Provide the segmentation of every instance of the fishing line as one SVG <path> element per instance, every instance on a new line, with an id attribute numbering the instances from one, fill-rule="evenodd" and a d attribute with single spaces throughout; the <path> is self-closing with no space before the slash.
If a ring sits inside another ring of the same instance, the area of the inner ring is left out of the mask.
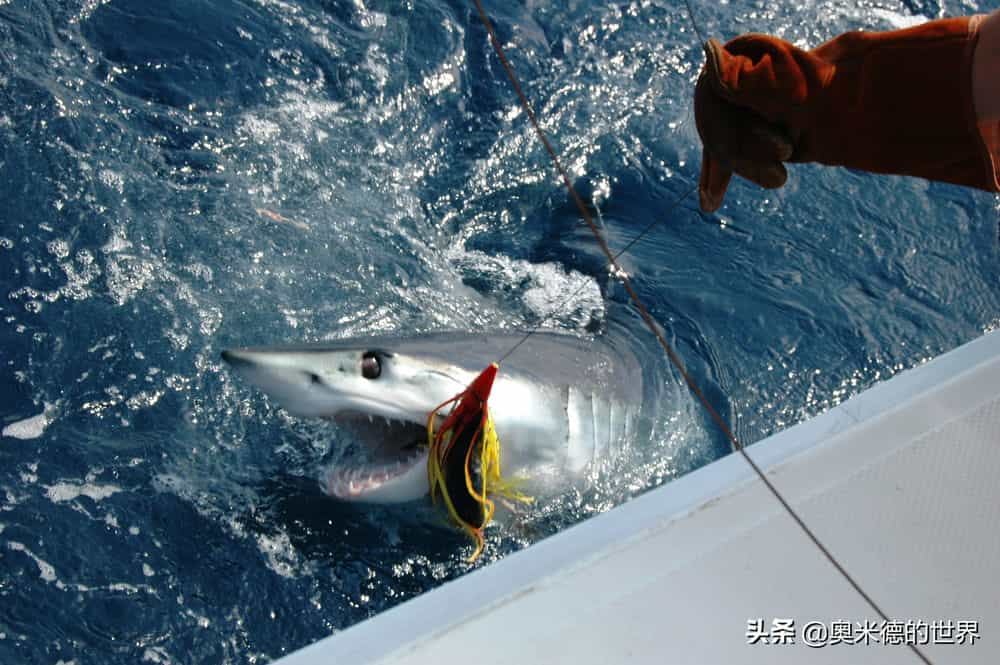
<path id="1" fill-rule="evenodd" d="M 706 40 L 695 19 L 693 9 L 690 0 L 684 0 L 684 2 L 690 22 L 698 38 L 700 44 L 706 43 Z"/>
<path id="2" fill-rule="evenodd" d="M 523 337 L 509 349 L 497 361 L 502 362 L 507 358 L 536 332 L 540 330 L 547 322 L 565 310 L 566 305 L 571 303 L 590 283 L 586 282 L 579 286 L 565 299 L 565 303 L 551 311 L 543 317 L 525 333 Z M 652 228 L 661 223 L 661 219 L 657 218 L 647 226 L 612 257 L 615 262 L 646 235 Z M 666 206 L 668 212 L 695 191 L 698 183 L 696 182 Z M 615 263 L 610 263 L 606 266 L 613 275 L 617 267 Z"/>
<path id="3" fill-rule="evenodd" d="M 665 338 L 660 328 L 642 302 L 627 275 L 619 266 L 615 257 L 569 178 L 567 173 L 549 140 L 539 123 L 532 107 L 521 87 L 510 63 L 480 0 L 474 0 L 481 21 L 489 36 L 492 45 L 509 79 L 536 134 L 548 153 L 575 205 L 597 241 L 608 262 L 609 266 L 619 278 L 630 299 L 693 394 L 697 397 L 712 419 L 736 450 L 742 450 L 743 446 L 688 372 L 680 358 Z"/>
<path id="4" fill-rule="evenodd" d="M 519 82 L 480 0 L 473 0 L 482 23 L 487 32 L 493 48 L 507 75 L 536 134 L 548 153 L 577 209 L 597 241 L 608 261 L 608 266 L 620 280 L 630 299 L 678 372 L 719 429 L 783 508 L 818 550 L 877 615 L 887 622 L 890 618 L 819 539 L 749 455 L 742 444 L 687 371 L 681 359 L 666 339 L 661 329 L 644 306 L 627 275 L 616 262 L 623 251 L 613 254 L 572 183 L 557 154 L 540 124 Z M 692 26 L 699 39 L 704 43 L 704 36 L 695 20 L 690 0 L 684 0 Z M 501 358 L 506 358 L 540 328 L 539 323 Z M 931 661 L 912 643 L 907 643 L 911 650 L 922 662 L 931 665 Z M 634 244 L 635 240 L 625 248 Z"/>

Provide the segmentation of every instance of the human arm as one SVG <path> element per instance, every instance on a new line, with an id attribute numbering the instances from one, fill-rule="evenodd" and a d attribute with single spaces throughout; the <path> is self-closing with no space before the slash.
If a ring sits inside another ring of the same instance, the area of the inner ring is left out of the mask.
<path id="1" fill-rule="evenodd" d="M 719 208 L 733 172 L 767 188 L 781 187 L 787 178 L 785 162 L 816 162 L 882 173 L 909 175 L 996 191 L 1000 190 L 994 166 L 1000 141 L 1000 13 L 987 17 L 940 19 L 913 28 L 886 32 L 848 32 L 808 52 L 776 37 L 752 34 L 740 36 L 724 45 L 712 39 L 705 46 L 707 60 L 695 90 L 695 118 L 704 148 L 699 192 L 701 208 L 709 212 Z M 990 111 L 982 97 L 992 90 L 996 80 L 995 109 Z M 992 150 L 983 127 L 995 129 L 996 142 Z"/>

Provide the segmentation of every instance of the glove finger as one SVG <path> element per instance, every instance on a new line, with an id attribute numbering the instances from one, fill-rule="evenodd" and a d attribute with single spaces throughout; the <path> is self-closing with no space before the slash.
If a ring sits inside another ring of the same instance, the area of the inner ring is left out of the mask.
<path id="1" fill-rule="evenodd" d="M 701 170 L 699 185 L 699 203 L 702 210 L 707 213 L 715 212 L 721 205 L 732 175 L 732 170 L 713 157 L 707 150 L 703 150 Z"/>
<path id="2" fill-rule="evenodd" d="M 766 189 L 774 189 L 783 186 L 787 179 L 787 172 L 785 167 L 780 161 L 755 161 L 744 159 L 733 159 L 732 168 L 735 173 Z"/>
<path id="3" fill-rule="evenodd" d="M 783 129 L 766 121 L 751 110 L 734 105 L 718 99 L 720 105 L 711 125 L 711 140 L 713 151 L 717 154 L 734 161 L 738 158 L 758 162 L 777 162 L 790 160 L 794 150 L 793 141 Z"/>
<path id="4" fill-rule="evenodd" d="M 714 154 L 726 159 L 740 157 L 756 161 L 787 161 L 794 152 L 794 141 L 784 129 L 767 121 L 752 110 L 727 101 L 702 80 L 695 89 L 695 117 L 698 130 L 703 143 Z"/>
<path id="5" fill-rule="evenodd" d="M 807 53 L 782 40 L 763 35 L 748 34 L 734 39 L 724 45 L 712 38 L 703 45 L 709 82 L 716 93 L 733 104 L 752 109 L 758 114 L 771 120 L 788 119 L 789 110 L 806 102 L 807 87 L 802 78 L 808 73 L 819 75 L 817 68 L 821 65 Z"/>
<path id="6" fill-rule="evenodd" d="M 699 105 L 705 109 L 703 114 L 707 131 L 702 133 L 711 136 L 713 152 L 730 157 L 738 156 L 757 161 L 788 161 L 794 150 L 794 141 L 787 129 L 768 120 L 758 107 L 763 96 L 767 105 L 772 105 L 778 95 L 778 88 L 767 91 L 752 85 L 732 87 L 725 79 L 723 70 L 739 70 L 738 62 L 749 66 L 752 60 L 744 56 L 733 56 L 716 40 L 712 39 L 705 43 L 706 63 L 696 87 L 696 112 Z M 761 37 L 747 36 L 748 46 L 760 46 Z M 756 83 L 762 84 L 770 78 L 764 77 Z"/>
<path id="7" fill-rule="evenodd" d="M 794 151 L 794 145 L 792 140 L 784 130 L 760 118 L 753 116 L 749 116 L 743 119 L 744 124 L 739 135 L 741 144 L 734 148 L 734 153 L 744 158 L 759 162 L 782 162 L 790 159 Z"/>
<path id="8" fill-rule="evenodd" d="M 793 145 L 783 134 L 766 123 L 750 117 L 743 109 L 734 109 L 737 113 L 729 114 L 730 121 L 715 124 L 711 134 L 711 142 L 705 140 L 702 174 L 703 190 L 719 194 L 719 204 L 729 178 L 722 178 L 722 171 L 733 171 L 765 188 L 776 188 L 782 186 L 787 178 L 787 172 L 781 162 L 788 160 L 793 154 Z M 726 164 L 726 168 L 721 170 L 720 164 Z"/>

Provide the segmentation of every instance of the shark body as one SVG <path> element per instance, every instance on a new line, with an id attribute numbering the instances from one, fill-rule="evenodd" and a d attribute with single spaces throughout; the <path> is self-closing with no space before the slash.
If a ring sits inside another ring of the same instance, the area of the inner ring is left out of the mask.
<path id="1" fill-rule="evenodd" d="M 441 332 L 403 337 L 354 338 L 313 345 L 224 350 L 223 359 L 294 416 L 329 418 L 351 432 L 364 453 L 360 461 L 326 470 L 320 481 L 327 493 L 342 500 L 392 504 L 419 499 L 428 493 L 426 434 L 427 416 L 440 404 L 464 390 L 477 374 L 523 339 L 523 334 L 480 334 L 464 332 Z M 500 442 L 502 473 L 531 483 L 577 475 L 633 439 L 642 421 L 643 372 L 639 361 L 629 349 L 615 347 L 606 338 L 584 339 L 568 334 L 537 332 L 526 339 L 500 366 L 489 403 Z"/>

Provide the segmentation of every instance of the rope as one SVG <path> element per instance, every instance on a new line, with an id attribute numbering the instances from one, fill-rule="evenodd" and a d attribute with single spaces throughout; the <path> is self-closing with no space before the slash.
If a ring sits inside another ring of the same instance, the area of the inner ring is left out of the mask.
<path id="1" fill-rule="evenodd" d="M 551 159 L 580 214 L 591 231 L 608 261 L 608 265 L 619 278 L 630 299 L 678 372 L 719 429 L 783 508 L 818 550 L 866 603 L 884 621 L 889 621 L 889 617 L 813 532 L 748 454 L 743 445 L 688 372 L 679 356 L 670 345 L 634 289 L 627 275 L 618 265 L 617 258 L 623 253 L 613 254 L 571 181 L 557 154 L 539 123 L 532 107 L 519 82 L 480 0 L 473 0 L 481 21 L 489 36 L 490 41 L 535 132 Z M 700 40 L 705 41 L 695 20 L 689 0 L 684 0 L 693 27 Z M 539 329 L 540 323 L 531 330 L 502 357 L 507 357 Z M 930 661 L 915 644 L 909 643 L 910 650 L 923 662 L 932 665 Z M 681 198 L 686 197 L 694 188 L 690 188 Z"/>

